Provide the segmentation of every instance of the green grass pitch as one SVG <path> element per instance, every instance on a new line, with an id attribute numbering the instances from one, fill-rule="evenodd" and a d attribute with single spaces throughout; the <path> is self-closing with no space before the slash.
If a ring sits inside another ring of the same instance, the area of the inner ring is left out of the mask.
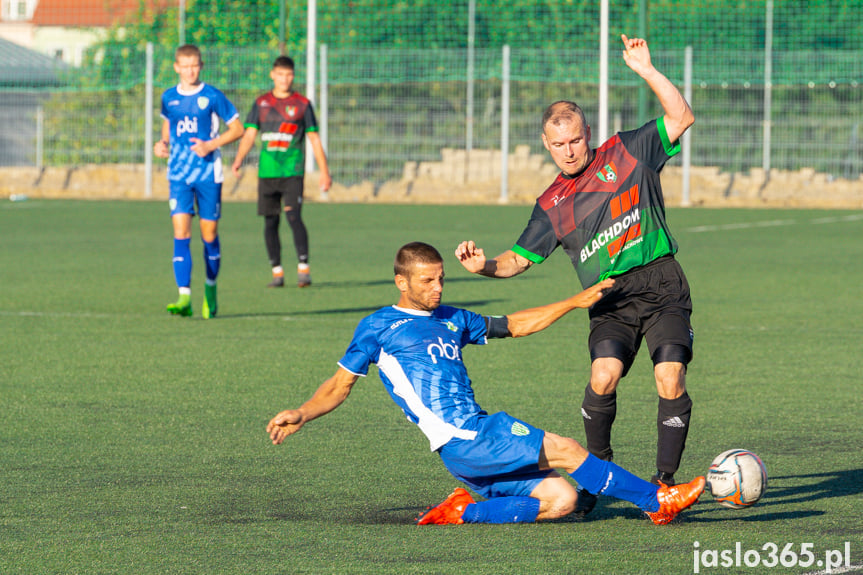
<path id="1" fill-rule="evenodd" d="M 303 402 L 334 370 L 360 317 L 397 300 L 391 269 L 394 251 L 409 240 L 427 241 L 442 250 L 448 274 L 444 302 L 496 315 L 557 300 L 581 289 L 563 251 L 518 278 L 502 281 L 470 276 L 451 255 L 460 239 L 474 239 L 493 256 L 511 246 L 529 216 L 530 206 L 407 206 L 307 204 L 304 214 L 311 237 L 313 287 L 271 290 L 260 221 L 252 204 L 226 204 L 221 229 L 223 252 L 218 319 L 200 320 L 203 277 L 200 239 L 193 236 L 193 319 L 169 317 L 163 306 L 177 297 L 171 267 L 171 232 L 167 208 L 162 202 L 25 201 L 0 206 L 0 573 L 637 573 L 693 573 L 695 552 L 756 549 L 769 562 L 770 542 L 798 553 L 808 543 L 815 556 L 811 566 L 700 566 L 700 573 L 815 573 L 828 551 L 850 549 L 850 573 L 863 569 L 863 385 L 863 213 L 840 211 L 669 209 L 669 217 L 693 291 L 696 355 L 687 380 L 694 401 L 693 424 L 679 478 L 705 473 L 714 455 L 735 446 L 753 450 L 765 460 L 771 480 L 765 497 L 751 509 L 721 509 L 706 493 L 679 524 L 656 528 L 628 503 L 602 498 L 590 518 L 532 525 L 415 527 L 411 521 L 424 506 L 438 503 L 458 484 L 386 395 L 374 369 L 341 408 L 274 448 L 263 429 L 274 413 Z M 479 401 L 489 411 L 505 410 L 545 429 L 584 440 L 579 408 L 589 369 L 586 313 L 574 313 L 544 332 L 526 339 L 497 341 L 464 352 Z M 616 461 L 644 478 L 654 472 L 656 395 L 649 361 L 643 353 L 619 389 L 619 409 L 613 437 Z M 293 247 L 283 222 L 284 260 L 292 280 Z"/>

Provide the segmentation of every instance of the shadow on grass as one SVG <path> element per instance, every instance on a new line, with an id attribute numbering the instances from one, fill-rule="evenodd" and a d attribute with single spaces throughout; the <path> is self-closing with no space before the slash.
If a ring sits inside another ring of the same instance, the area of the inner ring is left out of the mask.
<path id="1" fill-rule="evenodd" d="M 863 469 L 851 469 L 831 472 L 770 477 L 768 481 L 768 488 L 761 500 L 753 507 L 740 510 L 747 512 L 731 517 L 724 512 L 737 513 L 739 510 L 727 510 L 709 501 L 709 493 L 703 496 L 698 505 L 684 512 L 686 516 L 695 518 L 698 522 L 711 522 L 732 519 L 749 522 L 772 521 L 812 517 L 826 515 L 824 510 L 803 509 L 787 511 L 772 511 L 773 506 L 781 506 L 796 505 L 826 499 L 841 497 L 856 497 L 863 493 Z M 698 517 L 702 514 L 722 511 L 723 513 L 714 517 Z M 815 479 L 815 482 L 800 485 L 800 480 Z"/>

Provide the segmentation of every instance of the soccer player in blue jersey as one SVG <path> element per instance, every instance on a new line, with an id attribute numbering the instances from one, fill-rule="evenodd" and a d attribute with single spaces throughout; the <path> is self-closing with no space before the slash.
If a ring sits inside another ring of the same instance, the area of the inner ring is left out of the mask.
<path id="1" fill-rule="evenodd" d="M 653 482 L 672 485 L 683 454 L 693 405 L 686 389 L 686 372 L 693 353 L 692 306 L 688 281 L 674 255 L 678 250 L 667 223 L 659 173 L 667 161 L 680 151 L 678 140 L 694 122 L 693 112 L 677 88 L 653 66 L 646 40 L 622 36 L 624 62 L 649 85 L 665 112 L 637 129 L 618 133 L 597 148 L 590 147 L 591 130 L 579 105 L 563 100 L 550 105 L 543 116 L 542 142 L 561 171 L 535 205 L 527 225 L 512 248 L 489 260 L 473 241 L 463 242 L 454 251 L 466 270 L 489 277 L 508 278 L 519 274 L 547 258 L 561 245 L 570 258 L 584 288 L 610 276 L 617 280 L 614 289 L 590 311 L 590 337 L 591 374 L 580 410 L 589 451 L 601 459 L 612 460 L 611 431 L 616 415 L 616 388 L 633 363 L 642 341 L 646 342 L 653 364 L 658 395 L 656 472 Z M 590 493 L 581 493 L 581 501 L 596 500 Z"/>
<path id="2" fill-rule="evenodd" d="M 202 310 L 203 318 L 216 317 L 218 305 L 216 283 L 220 265 L 221 253 L 218 232 L 218 222 L 221 216 L 221 190 L 223 179 L 223 169 L 219 148 L 240 138 L 243 131 L 236 108 L 221 91 L 200 81 L 200 75 L 203 65 L 200 51 L 195 45 L 183 45 L 176 50 L 174 68 L 179 77 L 179 84 L 163 93 L 161 103 L 162 128 L 160 141 L 154 145 L 154 155 L 168 159 L 169 200 L 174 234 L 173 268 L 179 293 L 177 302 L 168 304 L 167 309 L 171 314 L 190 317 L 193 313 L 191 303 L 191 219 L 198 211 L 206 272 L 205 291 Z M 227 124 L 227 130 L 220 134 L 220 119 Z"/>
<path id="3" fill-rule="evenodd" d="M 398 304 L 378 310 L 360 322 L 335 374 L 323 383 L 309 400 L 297 409 L 283 410 L 268 423 L 267 430 L 273 443 L 278 445 L 308 422 L 329 413 L 344 402 L 358 378 L 367 374 L 370 363 L 376 363 L 382 380 L 392 399 L 428 438 L 431 450 L 437 452 L 452 475 L 486 499 L 478 502 L 464 488 L 457 488 L 444 502 L 420 515 L 417 524 L 519 523 L 563 517 L 577 509 L 577 490 L 555 469 L 561 469 L 587 489 L 632 502 L 647 513 L 656 525 L 668 523 L 681 511 L 695 502 L 705 487 L 704 476 L 676 486 L 658 486 L 638 478 L 612 462 L 597 459 L 573 439 L 546 432 L 502 412 L 490 415 L 477 404 L 462 356 L 462 348 L 468 344 L 485 344 L 488 338 L 522 337 L 544 329 L 574 309 L 591 307 L 615 282 L 607 279 L 563 301 L 502 316 L 485 317 L 463 309 L 440 305 L 444 280 L 443 261 L 437 249 L 427 244 L 415 241 L 400 248 L 394 263 L 395 283 L 400 293 Z"/>

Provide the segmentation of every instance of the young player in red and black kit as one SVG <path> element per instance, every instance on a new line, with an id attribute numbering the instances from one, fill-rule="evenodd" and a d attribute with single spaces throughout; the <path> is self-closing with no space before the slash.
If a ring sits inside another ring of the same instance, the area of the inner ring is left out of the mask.
<path id="1" fill-rule="evenodd" d="M 305 136 L 309 138 L 316 161 L 321 172 L 320 187 L 325 192 L 330 189 L 331 179 L 312 104 L 307 98 L 293 90 L 294 61 L 286 56 L 280 56 L 275 61 L 270 74 L 274 84 L 273 90 L 257 98 L 245 122 L 245 130 L 232 167 L 233 173 L 238 176 L 243 161 L 253 146 L 259 130 L 263 147 L 259 161 L 258 214 L 265 218 L 264 238 L 273 274 L 269 287 L 283 287 L 284 273 L 281 264 L 281 244 L 279 234 L 279 224 L 283 202 L 285 216 L 292 230 L 298 261 L 298 287 L 305 287 L 311 284 L 307 230 L 301 218 L 304 183 L 305 155 Z"/>
<path id="2" fill-rule="evenodd" d="M 591 309 L 590 353 L 592 362 L 590 384 L 586 387 L 582 410 L 588 450 L 601 459 L 612 460 L 610 436 L 616 413 L 616 387 L 633 362 L 643 338 L 646 342 L 652 359 L 659 398 L 656 482 L 672 484 L 685 446 L 692 404 L 684 384 L 687 366 L 692 357 L 691 303 L 688 283 L 674 255 L 678 248 L 667 226 L 659 173 L 664 164 L 679 151 L 678 139 L 694 121 L 692 111 L 676 87 L 652 65 L 646 41 L 623 36 L 625 63 L 648 83 L 663 107 L 664 115 L 633 131 L 619 133 L 594 150 L 589 144 L 591 133 L 581 109 L 573 102 L 555 102 L 544 113 L 542 141 L 562 173 L 538 199 L 526 228 L 512 249 L 490 260 L 472 241 L 460 243 L 455 254 L 468 271 L 490 277 L 512 277 L 545 260 L 558 246 L 563 246 L 585 287 L 612 276 L 617 281 L 611 292 Z M 595 497 L 581 489 L 579 507 L 585 514 L 593 507 Z"/>

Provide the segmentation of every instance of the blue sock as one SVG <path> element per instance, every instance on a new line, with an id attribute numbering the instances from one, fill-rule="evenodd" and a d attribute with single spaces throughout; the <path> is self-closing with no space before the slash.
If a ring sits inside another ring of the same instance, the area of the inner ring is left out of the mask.
<path id="1" fill-rule="evenodd" d="M 176 283 L 178 287 L 190 287 L 192 264 L 190 245 L 190 239 L 178 239 L 174 238 L 174 243 L 173 266 Z"/>
<path id="2" fill-rule="evenodd" d="M 493 498 L 488 500 L 467 505 L 461 519 L 466 523 L 487 523 L 494 524 L 517 523 L 531 523 L 535 521 L 539 512 L 540 500 L 532 497 L 517 496 Z"/>
<path id="3" fill-rule="evenodd" d="M 208 280 L 215 281 L 219 272 L 221 255 L 219 238 L 217 235 L 213 242 L 204 242 L 204 257 L 206 269 L 206 276 Z"/>
<path id="4" fill-rule="evenodd" d="M 569 475 L 578 482 L 581 487 L 594 494 L 602 494 L 625 500 L 635 504 L 644 511 L 655 512 L 660 508 L 657 496 L 658 487 L 641 479 L 612 462 L 601 460 L 591 454 L 582 465 Z"/>

